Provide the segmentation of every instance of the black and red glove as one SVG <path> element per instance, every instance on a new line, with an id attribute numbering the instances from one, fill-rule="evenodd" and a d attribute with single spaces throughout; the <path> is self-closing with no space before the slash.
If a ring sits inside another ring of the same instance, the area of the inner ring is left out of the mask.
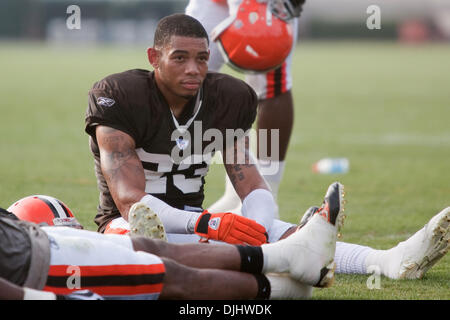
<path id="1" fill-rule="evenodd" d="M 207 239 L 217 240 L 233 244 L 239 244 L 260 245 L 267 242 L 267 233 L 265 227 L 255 221 L 240 215 L 234 214 L 229 212 L 225 213 L 209 213 L 206 209 L 200 216 L 197 221 L 194 229 L 195 233 Z"/>

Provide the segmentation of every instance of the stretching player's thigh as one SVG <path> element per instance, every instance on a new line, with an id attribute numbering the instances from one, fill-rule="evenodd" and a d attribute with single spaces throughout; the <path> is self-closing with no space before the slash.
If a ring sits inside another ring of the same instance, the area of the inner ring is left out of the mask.
<path id="1" fill-rule="evenodd" d="M 129 236 L 113 235 L 108 236 L 100 234 L 91 236 L 90 232 L 82 230 L 70 231 L 66 234 L 56 227 L 44 228 L 50 241 L 50 266 L 46 285 L 44 290 L 54 292 L 58 294 L 67 294 L 75 290 L 84 289 L 89 289 L 103 296 L 125 297 L 138 296 L 143 299 L 153 299 L 158 297 L 161 289 L 164 275 L 164 266 L 160 258 L 149 253 L 133 251 L 131 240 Z M 129 247 L 125 246 L 128 241 Z"/>
<path id="2" fill-rule="evenodd" d="M 54 235 L 64 237 L 74 237 L 93 240 L 94 241 L 106 241 L 114 243 L 116 245 L 122 246 L 128 249 L 133 249 L 130 237 L 125 237 L 121 235 L 115 234 L 105 234 L 97 232 L 87 230 L 83 230 L 67 227 L 44 227 L 42 228 L 48 235 Z"/>

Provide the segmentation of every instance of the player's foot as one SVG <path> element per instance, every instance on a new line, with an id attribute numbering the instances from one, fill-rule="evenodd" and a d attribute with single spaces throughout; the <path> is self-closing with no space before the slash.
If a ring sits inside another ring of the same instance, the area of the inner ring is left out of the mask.
<path id="1" fill-rule="evenodd" d="M 338 182 L 333 182 L 329 187 L 325 196 L 321 207 L 315 213 L 320 215 L 325 218 L 329 222 L 337 227 L 339 232 L 344 223 L 345 216 L 342 212 L 344 211 L 344 204 L 345 202 L 344 197 L 345 193 L 344 190 L 344 186 Z"/>
<path id="2" fill-rule="evenodd" d="M 334 271 L 335 267 L 334 258 L 337 235 L 344 222 L 343 216 L 344 204 L 344 188 L 340 183 L 336 182 L 331 185 L 328 189 L 322 207 L 317 210 L 309 219 L 305 225 L 290 236 L 275 243 L 264 245 L 262 246 L 264 254 L 268 261 L 266 266 L 269 272 L 276 272 L 280 273 L 285 272 L 289 273 L 292 278 L 304 283 L 318 287 L 327 287 L 331 286 L 334 280 Z"/>
<path id="3" fill-rule="evenodd" d="M 139 235 L 148 237 L 154 239 L 159 239 L 167 241 L 167 238 L 164 227 L 162 223 L 157 214 L 152 211 L 147 205 L 141 202 L 137 202 L 130 208 L 129 212 L 128 219 L 130 226 L 130 235 Z"/>
<path id="4" fill-rule="evenodd" d="M 389 258 L 391 267 L 387 275 L 388 277 L 396 279 L 419 279 L 423 277 L 426 272 L 448 252 L 450 245 L 450 207 L 447 207 L 436 215 L 421 229 L 405 241 L 400 243 L 395 247 L 389 251 Z"/>
<path id="5" fill-rule="evenodd" d="M 299 224 L 298 228 L 302 227 L 312 218 L 314 214 L 318 213 L 328 219 L 334 219 L 333 224 L 337 221 L 338 230 L 339 232 L 344 223 L 346 217 L 343 213 L 335 217 L 330 216 L 330 212 L 343 212 L 344 210 L 345 199 L 344 198 L 345 194 L 344 190 L 344 186 L 338 182 L 334 182 L 336 183 L 331 184 L 328 189 L 321 207 L 312 206 L 305 212 Z"/>
<path id="6" fill-rule="evenodd" d="M 311 206 L 313 207 L 308 208 L 302 217 L 299 223 L 298 228 L 302 228 L 312 217 L 319 209 L 319 207 L 315 206 Z"/>

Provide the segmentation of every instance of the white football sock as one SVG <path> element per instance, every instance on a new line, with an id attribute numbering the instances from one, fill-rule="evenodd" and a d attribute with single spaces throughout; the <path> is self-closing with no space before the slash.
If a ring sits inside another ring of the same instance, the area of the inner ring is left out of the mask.
<path id="1" fill-rule="evenodd" d="M 336 267 L 336 273 L 349 274 L 367 274 L 366 263 L 366 258 L 371 251 L 375 251 L 372 248 L 355 244 L 346 243 L 342 242 L 337 242 L 336 245 L 335 259 Z"/>
<path id="2" fill-rule="evenodd" d="M 277 197 L 280 184 L 282 180 L 285 168 L 285 161 L 260 160 L 258 160 L 258 164 L 261 174 L 269 186 L 274 198 L 277 202 Z"/>
<path id="3" fill-rule="evenodd" d="M 243 216 L 254 220 L 265 227 L 268 231 L 272 225 L 274 221 L 275 217 L 278 217 L 278 207 L 275 202 L 271 192 L 265 189 L 256 189 L 249 193 L 242 202 L 241 212 Z"/>
<path id="4" fill-rule="evenodd" d="M 190 233 L 194 233 L 194 229 L 196 222 L 201 214 L 201 213 L 182 210 L 173 207 L 169 205 L 163 201 L 151 195 L 146 195 L 139 201 L 144 203 L 150 207 L 158 216 L 162 222 L 165 227 L 165 231 L 168 233 L 183 233 L 181 234 Z"/>
<path id="5" fill-rule="evenodd" d="M 231 212 L 238 214 L 240 214 L 242 205 L 241 200 L 237 194 L 227 174 L 225 177 L 225 191 L 222 197 L 214 203 L 207 210 L 212 213 Z"/>

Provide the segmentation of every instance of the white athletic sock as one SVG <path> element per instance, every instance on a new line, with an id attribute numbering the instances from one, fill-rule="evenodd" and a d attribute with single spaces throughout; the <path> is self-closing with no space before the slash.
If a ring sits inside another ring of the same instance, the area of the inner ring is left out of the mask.
<path id="1" fill-rule="evenodd" d="M 379 250 L 364 246 L 353 244 L 337 242 L 336 247 L 335 259 L 336 265 L 336 273 L 349 274 L 369 274 L 374 272 L 378 274 L 386 276 L 393 279 L 398 279 L 399 267 L 402 258 L 404 242 L 402 242 L 397 246 L 387 250 Z"/>
<path id="2" fill-rule="evenodd" d="M 282 180 L 285 168 L 285 161 L 260 160 L 258 160 L 258 164 L 260 169 L 261 174 L 271 189 L 275 201 L 277 201 L 277 197 L 280 184 Z"/>
<path id="3" fill-rule="evenodd" d="M 270 273 L 265 275 L 270 282 L 271 288 L 271 292 L 270 299 L 309 299 L 312 295 L 313 287 L 311 286 L 292 279 L 286 274 L 278 274 Z"/>
<path id="4" fill-rule="evenodd" d="M 227 174 L 225 177 L 225 191 L 222 197 L 208 208 L 208 211 L 212 213 L 231 212 L 238 214 L 240 214 L 242 205 L 241 200 L 237 194 Z"/>
<path id="5" fill-rule="evenodd" d="M 360 245 L 341 242 L 336 242 L 336 250 L 334 259 L 336 264 L 336 273 L 349 274 L 367 274 L 366 258 L 370 252 L 375 251 L 375 250 L 369 247 Z"/>
<path id="6" fill-rule="evenodd" d="M 278 207 L 275 202 L 271 192 L 265 189 L 256 189 L 249 193 L 242 202 L 241 212 L 243 216 L 254 220 L 265 227 L 267 231 L 269 230 L 278 214 Z"/>
<path id="7" fill-rule="evenodd" d="M 165 231 L 168 233 L 181 233 L 183 234 L 188 233 L 193 233 L 195 226 L 197 220 L 201 213 L 182 210 L 173 207 L 167 204 L 163 201 L 155 197 L 150 195 L 146 195 L 139 201 L 144 203 L 150 207 L 158 216 L 165 227 Z"/>

